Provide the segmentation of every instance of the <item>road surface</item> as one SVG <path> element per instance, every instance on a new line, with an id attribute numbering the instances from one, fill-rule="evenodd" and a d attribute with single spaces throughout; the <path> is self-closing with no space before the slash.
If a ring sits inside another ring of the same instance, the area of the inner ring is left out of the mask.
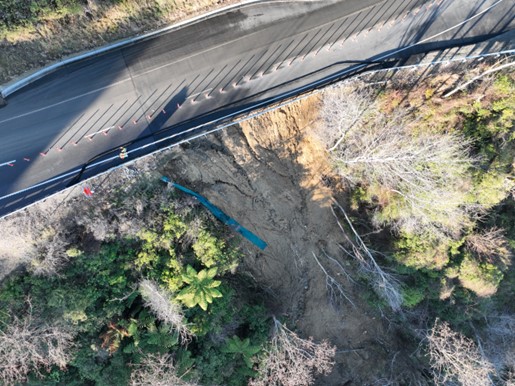
<path id="1" fill-rule="evenodd" d="M 506 0 L 353 0 L 327 1 L 273 1 L 244 6 L 142 41 L 68 65 L 36 81 L 7 97 L 8 104 L 0 109 L 0 217 L 80 180 L 179 140 L 197 135 L 210 127 L 198 125 L 228 117 L 242 110 L 247 111 L 338 77 L 342 71 L 406 57 L 416 50 L 434 48 L 431 44 L 456 45 L 484 40 L 514 28 L 514 2 Z M 130 157 L 122 159 L 118 155 L 123 145 Z"/>

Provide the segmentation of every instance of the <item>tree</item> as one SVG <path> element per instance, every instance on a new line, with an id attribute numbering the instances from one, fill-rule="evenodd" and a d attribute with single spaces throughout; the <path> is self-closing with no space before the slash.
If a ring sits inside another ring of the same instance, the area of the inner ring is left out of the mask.
<path id="1" fill-rule="evenodd" d="M 196 306 L 197 304 L 205 311 L 214 298 L 222 297 L 222 293 L 216 288 L 220 286 L 221 282 L 214 279 L 218 269 L 215 267 L 208 270 L 205 269 L 198 272 L 192 267 L 189 264 L 186 268 L 186 272 L 181 275 L 182 281 L 188 285 L 180 291 L 176 298 L 184 303 L 189 308 Z"/>
<path id="2" fill-rule="evenodd" d="M 464 386 L 472 386 L 491 385 L 492 383 L 490 376 L 495 370 L 493 366 L 481 353 L 479 349 L 472 340 L 452 330 L 446 322 L 441 322 L 437 319 L 433 327 L 428 333 L 427 337 L 428 345 L 428 354 L 435 379 L 438 384 L 446 384 L 449 382 L 457 382 Z"/>
<path id="3" fill-rule="evenodd" d="M 351 122 L 347 119 L 342 120 L 347 127 L 339 127 L 342 121 L 338 116 L 347 114 L 347 111 L 336 112 L 331 109 L 321 113 L 325 117 L 334 117 L 330 127 L 335 127 L 340 137 L 335 141 L 333 137 L 327 135 L 325 144 L 339 174 L 353 185 L 360 184 L 366 186 L 369 198 L 377 200 L 381 209 L 376 215 L 375 219 L 378 224 L 385 223 L 392 224 L 395 229 L 420 234 L 430 230 L 431 234 L 441 236 L 459 233 L 463 226 L 471 223 L 470 217 L 479 207 L 473 203 L 469 203 L 466 186 L 469 181 L 469 170 L 475 161 L 470 155 L 471 142 L 458 135 L 450 133 L 416 131 L 409 111 L 397 107 L 389 114 L 380 111 Z M 345 97 L 348 100 L 363 99 L 363 92 L 350 90 Z M 326 98 L 343 98 L 339 93 L 326 95 Z M 326 100 L 323 107 L 328 110 L 331 103 Z"/>
<path id="4" fill-rule="evenodd" d="M 16 317 L 0 332 L 0 383 L 5 384 L 17 384 L 25 381 L 29 372 L 39 376 L 43 375 L 42 370 L 49 372 L 54 365 L 63 371 L 72 358 L 72 350 L 75 345 L 73 341 L 74 335 L 64 326 L 47 324 L 33 317 L 30 301 L 28 301 L 28 311 L 26 316 L 20 319 Z"/>
<path id="5" fill-rule="evenodd" d="M 250 339 L 246 338 L 242 340 L 238 336 L 234 336 L 228 340 L 224 348 L 222 348 L 222 352 L 232 354 L 236 357 L 241 357 L 245 363 L 248 368 L 252 368 L 255 361 L 254 356 L 261 351 L 261 347 L 257 345 L 250 345 Z"/>
<path id="6" fill-rule="evenodd" d="M 309 386 L 314 380 L 314 374 L 327 374 L 331 371 L 334 364 L 333 360 L 335 353 L 335 347 L 329 345 L 327 341 L 318 344 L 309 339 L 302 339 L 295 333 L 287 328 L 276 319 L 274 317 L 274 329 L 273 336 L 263 362 L 260 364 L 258 377 L 249 382 L 249 386 Z"/>
<path id="7" fill-rule="evenodd" d="M 140 282 L 139 286 L 139 290 L 145 302 L 145 306 L 149 308 L 156 316 L 160 320 L 171 327 L 179 334 L 182 342 L 188 342 L 192 334 L 188 327 L 180 305 L 175 303 L 174 302 L 172 293 L 161 287 L 153 281 L 146 279 Z"/>
<path id="8" fill-rule="evenodd" d="M 500 267 L 504 270 L 510 265 L 512 256 L 504 230 L 499 228 L 489 228 L 480 233 L 476 233 L 469 235 L 466 239 L 466 244 L 467 248 L 482 260 L 489 263 L 492 263 Z"/>
<path id="9" fill-rule="evenodd" d="M 358 263 L 363 274 L 369 279 L 376 294 L 386 301 L 393 311 L 399 311 L 403 303 L 403 296 L 401 291 L 400 284 L 396 278 L 391 274 L 385 271 L 377 262 L 372 253 L 354 227 L 349 217 L 341 205 L 333 198 L 333 202 L 343 215 L 353 235 L 353 240 L 348 236 L 338 218 L 333 208 L 331 207 L 332 213 L 336 220 L 339 227 L 350 246 L 350 251 L 341 245 L 339 245 L 346 255 L 354 257 Z"/>
<path id="10" fill-rule="evenodd" d="M 147 354 L 142 360 L 140 364 L 134 365 L 130 380 L 130 386 L 195 386 L 195 384 L 183 380 L 182 377 L 178 376 L 171 355 L 167 354 Z"/>

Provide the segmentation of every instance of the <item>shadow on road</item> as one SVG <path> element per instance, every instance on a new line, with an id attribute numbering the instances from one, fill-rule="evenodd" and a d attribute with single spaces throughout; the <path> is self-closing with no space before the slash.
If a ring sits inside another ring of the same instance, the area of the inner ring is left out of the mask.
<path id="1" fill-rule="evenodd" d="M 322 50 L 358 32 L 370 30 L 379 23 L 394 22 L 401 15 L 423 4 L 418 0 L 406 2 L 397 1 L 388 7 L 385 2 L 350 17 L 345 17 L 312 29 L 289 40 L 273 42 L 267 47 L 258 47 L 232 64 L 217 63 L 211 56 L 200 56 L 196 59 L 201 67 L 195 67 L 190 56 L 183 60 L 176 59 L 181 55 L 186 55 L 194 47 L 171 35 L 169 43 L 163 36 L 159 38 L 163 44 L 136 45 L 72 64 L 38 81 L 11 97 L 9 105 L 0 110 L 0 132 L 6 132 L 4 143 L 12 143 L 18 154 L 30 151 L 31 143 L 20 144 L 16 136 L 23 130 L 45 128 L 49 131 L 47 143 L 43 138 L 44 129 L 33 135 L 42 145 L 38 153 L 27 154 L 27 161 L 18 160 L 14 166 L 0 167 L 4 194 L 23 188 L 22 179 L 27 187 L 44 180 L 43 175 L 62 176 L 55 180 L 0 200 L 0 215 L 4 214 L 103 171 L 163 147 L 198 136 L 253 110 L 257 106 L 262 108 L 282 98 L 293 96 L 302 87 L 303 92 L 322 87 L 364 70 L 405 64 L 423 59 L 429 51 L 436 52 L 436 59 L 452 50 L 454 56 L 462 54 L 456 48 L 464 43 L 473 44 L 488 38 L 489 34 L 467 39 L 459 38 L 465 25 L 454 31 L 451 38 L 437 43 L 413 44 L 428 32 L 438 16 L 451 5 L 445 0 L 441 8 L 434 7 L 425 11 L 431 13 L 428 21 L 414 32 L 410 26 L 398 46 L 411 48 L 396 53 L 399 49 L 387 51 L 360 62 L 341 60 L 284 81 L 270 84 L 264 92 L 239 87 L 262 76 L 304 60 L 308 54 Z M 46 105 L 60 105 L 64 110 L 49 110 L 49 114 L 28 115 L 25 108 L 28 103 L 34 111 L 44 110 Z M 170 79 L 158 72 L 159 67 L 169 67 L 170 73 L 180 74 L 180 78 Z M 509 25 L 511 21 L 504 16 L 490 32 Z M 128 149 L 129 157 L 121 159 L 119 155 L 121 147 Z M 72 164 L 73 159 L 85 160 L 76 168 L 65 167 Z M 485 0 L 469 11 L 471 16 L 485 4 Z M 196 27 L 186 32 L 193 36 L 200 30 Z M 307 16 L 301 19 L 302 23 L 315 23 Z M 376 61 L 394 53 L 392 59 Z M 23 125 L 13 118 L 23 116 Z M 24 180 L 28 175 L 34 175 L 34 181 Z M 99 105 L 100 98 L 104 98 L 109 102 Z M 288 38 L 288 33 L 283 31 L 281 37 Z M 60 93 L 51 91 L 60 86 Z M 201 32 L 207 36 L 212 29 Z M 213 36 L 216 41 L 224 36 Z M 484 52 L 491 47 L 486 44 Z M 346 68 L 345 76 L 341 71 Z"/>

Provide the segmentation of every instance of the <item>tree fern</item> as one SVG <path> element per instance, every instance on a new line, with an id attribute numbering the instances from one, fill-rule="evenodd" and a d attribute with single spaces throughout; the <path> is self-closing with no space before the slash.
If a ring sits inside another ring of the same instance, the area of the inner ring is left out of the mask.
<path id="1" fill-rule="evenodd" d="M 182 282 L 188 284 L 188 285 L 180 291 L 176 298 L 189 308 L 195 307 L 197 304 L 205 311 L 214 298 L 222 297 L 222 293 L 217 288 L 222 282 L 213 279 L 217 272 L 217 268 L 205 269 L 198 272 L 192 267 L 189 264 L 186 268 L 186 272 L 181 275 Z"/>

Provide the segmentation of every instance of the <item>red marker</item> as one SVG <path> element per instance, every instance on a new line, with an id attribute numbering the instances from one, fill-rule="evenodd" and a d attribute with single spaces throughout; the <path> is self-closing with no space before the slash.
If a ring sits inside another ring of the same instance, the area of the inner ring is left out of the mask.
<path id="1" fill-rule="evenodd" d="M 93 192 L 89 187 L 85 187 L 83 190 L 84 195 L 87 197 L 92 197 L 93 193 Z"/>

